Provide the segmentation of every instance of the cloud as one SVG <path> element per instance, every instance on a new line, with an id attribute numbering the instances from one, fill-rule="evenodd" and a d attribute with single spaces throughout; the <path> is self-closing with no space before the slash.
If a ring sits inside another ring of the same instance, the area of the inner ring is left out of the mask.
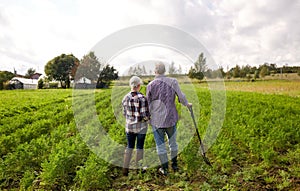
<path id="1" fill-rule="evenodd" d="M 143 64 L 146 68 L 147 72 L 151 71 L 154 72 L 154 64 L 158 61 L 164 62 L 167 66 L 173 62 L 177 68 L 181 67 L 183 73 L 188 73 L 189 68 L 193 65 L 193 61 L 190 60 L 187 56 L 180 53 L 167 47 L 146 45 L 146 46 L 134 47 L 125 51 L 121 52 L 110 61 L 109 64 L 114 66 L 119 71 L 121 75 L 127 75 L 126 71 L 127 72 L 130 67 L 135 67 L 138 65 L 142 66 Z"/>
<path id="2" fill-rule="evenodd" d="M 266 62 L 275 62 L 281 65 L 286 63 L 299 65 L 300 56 L 298 51 L 300 44 L 300 37 L 299 16 L 300 2 L 293 0 L 256 0 L 252 1 L 240 0 L 222 0 L 218 1 L 198 0 L 184 1 L 180 0 L 148 1 L 133 1 L 127 0 L 121 1 L 73 0 L 60 1 L 54 0 L 31 0 L 25 1 L 9 0 L 0 2 L 0 70 L 12 70 L 15 66 L 17 71 L 23 74 L 31 67 L 38 68 L 39 72 L 43 72 L 44 65 L 54 57 L 64 53 L 72 53 L 80 59 L 99 41 L 112 33 L 127 27 L 143 24 L 159 24 L 171 26 L 182 30 L 194 36 L 205 46 L 217 64 L 225 68 L 245 64 L 257 66 Z"/>
<path id="3" fill-rule="evenodd" d="M 267 0 L 261 1 L 239 1 L 229 0 L 227 1 L 222 1 L 219 3 L 214 3 L 216 8 L 215 13 L 222 16 L 219 18 L 224 21 L 225 20 L 231 24 L 221 27 L 227 37 L 225 41 L 226 45 L 225 50 L 221 50 L 221 48 L 216 48 L 217 51 L 223 52 L 223 58 L 219 57 L 219 52 L 215 56 L 219 63 L 223 61 L 223 65 L 228 65 L 232 66 L 236 64 L 242 64 L 259 65 L 265 62 L 277 62 L 277 64 L 281 65 L 287 62 L 299 65 L 299 57 L 297 53 L 297 47 L 300 41 L 299 34 L 300 27 L 294 24 L 300 21 L 298 17 L 299 1 L 282 1 L 284 0 L 274 1 Z M 291 58 L 290 54 L 294 55 Z"/>

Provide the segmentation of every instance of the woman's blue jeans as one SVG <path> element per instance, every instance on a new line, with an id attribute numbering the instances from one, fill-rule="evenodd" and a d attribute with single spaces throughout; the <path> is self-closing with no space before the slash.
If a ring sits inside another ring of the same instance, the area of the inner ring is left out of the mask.
<path id="1" fill-rule="evenodd" d="M 178 146 L 176 140 L 177 131 L 176 130 L 176 125 L 174 125 L 174 126 L 166 128 L 158 128 L 154 126 L 152 126 L 153 131 L 156 144 L 156 147 L 158 155 L 165 154 L 167 153 L 165 141 L 165 134 L 167 135 L 169 147 L 171 152 L 174 151 L 178 151 Z"/>
<path id="2" fill-rule="evenodd" d="M 127 148 L 132 149 L 134 149 L 135 148 L 135 144 L 136 142 L 136 149 L 142 149 L 144 148 L 144 144 L 147 131 L 147 128 L 146 128 L 142 130 L 138 133 L 126 133 L 127 143 Z"/>

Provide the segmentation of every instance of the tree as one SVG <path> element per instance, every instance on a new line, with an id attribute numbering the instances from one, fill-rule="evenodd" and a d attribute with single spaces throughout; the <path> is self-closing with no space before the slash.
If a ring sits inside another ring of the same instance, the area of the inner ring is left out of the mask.
<path id="1" fill-rule="evenodd" d="M 35 69 L 31 68 L 30 67 L 27 71 L 27 73 L 25 75 L 26 78 L 31 78 L 32 75 L 36 73 Z"/>
<path id="2" fill-rule="evenodd" d="M 210 76 L 210 78 L 223 78 L 225 76 L 225 72 L 224 72 L 222 67 L 218 68 L 220 69 L 215 70 L 211 71 L 213 70 L 207 70 L 207 74 L 209 72 L 211 73 L 206 75 L 206 76 Z"/>
<path id="3" fill-rule="evenodd" d="M 223 67 L 221 67 L 218 69 L 221 75 L 222 76 L 218 76 L 222 78 L 225 77 L 226 73 L 224 71 Z"/>
<path id="4" fill-rule="evenodd" d="M 98 79 L 101 67 L 101 63 L 100 62 L 94 53 L 95 52 L 89 52 L 88 54 L 83 56 L 84 57 L 80 60 L 80 64 L 76 72 L 76 80 L 80 80 L 83 76 L 84 77 L 91 80 L 92 82 L 96 82 Z"/>
<path id="5" fill-rule="evenodd" d="M 61 87 L 65 88 L 69 88 L 70 86 L 70 82 L 74 77 L 76 73 L 77 68 L 79 65 L 79 60 L 72 54 L 67 55 L 65 54 L 60 54 L 62 55 L 56 57 L 49 61 L 47 63 L 45 67 L 45 73 L 51 80 L 53 79 L 61 82 Z"/>
<path id="6" fill-rule="evenodd" d="M 136 75 L 139 76 L 143 74 L 143 71 L 141 67 L 140 66 L 139 64 L 136 69 Z"/>
<path id="7" fill-rule="evenodd" d="M 171 75 L 176 74 L 176 68 L 174 63 L 173 61 L 169 67 L 169 74 Z"/>
<path id="8" fill-rule="evenodd" d="M 247 65 L 246 66 L 242 66 L 241 70 L 240 71 L 240 77 L 242 78 L 244 78 L 250 75 L 247 74 L 250 74 L 251 70 L 251 66 Z"/>
<path id="9" fill-rule="evenodd" d="M 235 78 L 240 77 L 240 70 L 241 72 L 240 66 L 236 65 L 236 66 L 233 70 L 233 77 Z"/>
<path id="10" fill-rule="evenodd" d="M 137 65 L 137 66 L 133 68 L 131 66 L 129 69 L 128 74 L 129 76 L 133 75 L 142 76 L 140 75 L 145 75 L 147 74 L 146 69 L 144 65 L 142 65 L 142 67 L 139 65 Z"/>
<path id="11" fill-rule="evenodd" d="M 131 76 L 133 72 L 133 68 L 131 66 L 128 71 L 128 76 Z"/>
<path id="12" fill-rule="evenodd" d="M 197 72 L 195 68 L 191 67 L 188 74 L 188 77 L 193 79 L 193 78 L 201 80 L 204 78 L 204 74 L 201 72 Z"/>
<path id="13" fill-rule="evenodd" d="M 191 78 L 195 78 L 201 80 L 204 78 L 204 73 L 205 73 L 207 69 L 206 62 L 206 58 L 205 58 L 203 53 L 200 53 L 199 57 L 198 55 L 198 58 L 194 64 L 194 69 L 192 66 L 191 69 L 189 71 L 188 76 Z"/>
<path id="14" fill-rule="evenodd" d="M 145 66 L 143 65 L 142 69 L 143 71 L 143 75 L 147 75 L 147 72 Z"/>
<path id="15" fill-rule="evenodd" d="M 38 82 L 38 89 L 43 89 L 44 85 L 44 83 L 43 79 L 39 79 Z"/>
<path id="16" fill-rule="evenodd" d="M 204 74 L 206 78 L 212 78 L 212 71 L 213 73 L 212 69 L 210 69 L 206 70 L 206 72 Z"/>
<path id="17" fill-rule="evenodd" d="M 14 73 L 6 71 L 0 71 L 0 90 L 3 90 L 4 86 L 4 83 L 12 79 L 15 75 Z"/>
<path id="18" fill-rule="evenodd" d="M 254 74 L 258 72 L 256 71 L 258 70 L 256 66 L 252 67 L 250 67 L 250 74 Z"/>
<path id="19" fill-rule="evenodd" d="M 206 62 L 206 58 L 205 58 L 203 53 L 200 53 L 199 57 L 198 55 L 198 59 L 194 64 L 195 68 L 197 72 L 201 72 L 204 73 L 207 69 Z"/>
<path id="20" fill-rule="evenodd" d="M 263 76 L 260 77 L 265 77 L 266 75 L 270 75 L 270 71 L 271 69 L 268 63 L 264 63 L 264 64 L 259 66 L 260 76 L 262 71 L 263 75 Z"/>
<path id="21" fill-rule="evenodd" d="M 254 79 L 255 81 L 258 77 L 259 79 L 259 70 L 257 70 L 259 69 L 255 70 L 254 75 Z"/>
<path id="22" fill-rule="evenodd" d="M 271 63 L 269 69 L 270 73 L 275 74 L 277 73 L 277 67 L 275 63 Z"/>
<path id="23" fill-rule="evenodd" d="M 182 74 L 182 68 L 180 64 L 179 65 L 178 74 Z"/>
<path id="24" fill-rule="evenodd" d="M 98 78 L 97 82 L 97 86 L 95 87 L 100 88 L 104 88 L 109 86 L 112 80 L 114 80 L 118 79 L 118 73 L 114 67 L 112 66 L 106 65 L 101 71 Z"/>
<path id="25" fill-rule="evenodd" d="M 268 68 L 265 66 L 263 66 L 260 71 L 260 73 L 259 73 L 261 78 L 264 78 L 268 73 Z"/>

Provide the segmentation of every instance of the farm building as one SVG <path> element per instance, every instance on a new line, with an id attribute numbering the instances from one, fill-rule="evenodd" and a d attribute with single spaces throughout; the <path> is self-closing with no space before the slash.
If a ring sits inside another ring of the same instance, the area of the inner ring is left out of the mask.
<path id="1" fill-rule="evenodd" d="M 85 77 L 80 78 L 77 82 L 76 80 L 76 83 L 91 84 L 91 80 Z"/>
<path id="2" fill-rule="evenodd" d="M 38 79 L 43 75 L 39 73 L 35 73 L 29 77 L 32 79 Z"/>
<path id="3" fill-rule="evenodd" d="M 18 77 L 15 77 L 11 79 L 9 83 L 10 83 L 12 89 L 37 89 L 38 85 L 38 80 L 36 79 L 30 79 Z"/>
<path id="4" fill-rule="evenodd" d="M 80 78 L 80 79 L 76 81 L 75 86 L 76 89 L 92 89 L 96 87 L 96 85 L 91 83 L 93 82 L 89 79 L 85 77 L 84 77 Z"/>

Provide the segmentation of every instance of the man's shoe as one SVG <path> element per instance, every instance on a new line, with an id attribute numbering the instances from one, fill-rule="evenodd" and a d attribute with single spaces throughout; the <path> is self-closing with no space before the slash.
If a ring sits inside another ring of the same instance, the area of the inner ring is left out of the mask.
<path id="1" fill-rule="evenodd" d="M 142 167 L 138 169 L 136 169 L 137 174 L 138 173 L 142 173 L 142 174 L 146 173 L 146 172 L 148 168 L 148 166 L 143 166 L 145 167 Z"/>
<path id="2" fill-rule="evenodd" d="M 177 166 L 173 165 L 172 164 L 172 168 L 174 172 L 178 172 L 179 170 L 178 166 L 176 165 Z"/>
<path id="3" fill-rule="evenodd" d="M 146 174 L 146 172 L 148 168 L 148 166 L 144 166 L 141 171 L 143 175 L 145 172 Z"/>
<path id="4" fill-rule="evenodd" d="M 168 174 L 168 158 L 167 153 L 163 153 L 165 154 L 160 154 L 159 157 L 161 164 L 161 168 L 160 166 L 159 171 L 162 175 L 167 176 Z"/>
<path id="5" fill-rule="evenodd" d="M 172 165 L 171 165 L 174 172 L 177 172 L 179 170 L 177 160 L 177 151 L 171 151 L 171 155 Z"/>
<path id="6" fill-rule="evenodd" d="M 161 174 L 164 176 L 168 176 L 168 172 L 167 169 L 161 168 L 159 168 L 160 175 Z"/>
<path id="7" fill-rule="evenodd" d="M 128 176 L 129 172 L 129 169 L 127 168 L 123 168 L 122 172 L 123 176 Z"/>

